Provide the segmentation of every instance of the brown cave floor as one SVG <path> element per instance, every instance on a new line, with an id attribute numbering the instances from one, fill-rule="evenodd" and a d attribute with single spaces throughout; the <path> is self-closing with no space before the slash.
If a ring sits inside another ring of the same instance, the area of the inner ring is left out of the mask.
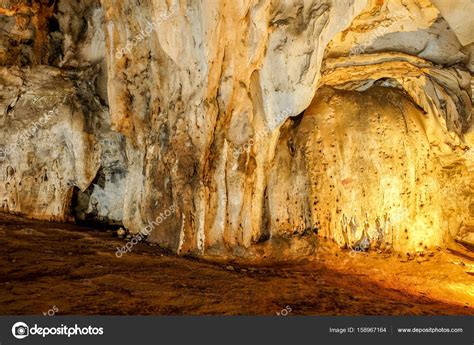
<path id="1" fill-rule="evenodd" d="M 100 231 L 78 226 L 31 221 L 0 213 L 0 314 L 30 315 L 56 312 L 60 315 L 106 314 L 115 315 L 166 315 L 237 314 L 274 315 L 286 308 L 291 310 L 288 315 L 393 315 L 474 314 L 474 260 L 471 251 L 457 252 L 437 251 L 432 255 L 409 260 L 382 254 L 359 254 L 351 256 L 347 253 L 339 253 L 337 257 L 333 251 L 325 251 L 311 260 L 271 265 L 258 264 L 248 265 L 210 262 L 171 255 L 154 246 L 139 243 L 133 251 L 120 258 L 115 257 L 116 247 L 124 245 L 125 241 L 112 237 L 112 231 Z"/>

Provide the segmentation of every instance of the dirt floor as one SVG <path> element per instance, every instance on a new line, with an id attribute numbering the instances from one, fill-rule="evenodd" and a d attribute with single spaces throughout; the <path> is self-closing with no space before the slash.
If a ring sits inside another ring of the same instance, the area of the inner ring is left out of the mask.
<path id="1" fill-rule="evenodd" d="M 280 264 L 267 264 L 217 263 L 171 255 L 155 246 L 140 243 L 120 258 L 115 257 L 116 247 L 124 245 L 126 240 L 114 238 L 111 231 L 100 231 L 79 226 L 37 222 L 0 214 L 0 314 L 76 315 L 81 314 L 144 315 L 250 314 L 267 315 L 333 315 L 474 314 L 474 256 L 460 247 L 450 251 L 436 251 L 428 255 L 408 258 L 385 254 L 343 253 L 336 255 L 333 250 L 321 250 L 319 254 L 309 260 Z"/>

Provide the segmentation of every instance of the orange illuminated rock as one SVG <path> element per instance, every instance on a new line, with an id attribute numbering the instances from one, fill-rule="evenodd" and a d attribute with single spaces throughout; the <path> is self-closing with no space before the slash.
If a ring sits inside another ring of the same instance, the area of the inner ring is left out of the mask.
<path id="1" fill-rule="evenodd" d="M 42 219 L 113 223 L 123 225 L 131 235 L 150 229 L 148 240 L 179 253 L 206 255 L 299 257 L 316 251 L 318 235 L 331 238 L 341 246 L 417 252 L 447 243 L 457 236 L 462 226 L 473 222 L 469 208 L 473 203 L 472 75 L 473 69 L 472 20 L 461 13 L 467 2 L 447 9 L 445 1 L 414 0 L 296 1 L 262 0 L 230 1 L 149 1 L 137 6 L 135 1 L 87 0 L 78 2 L 59 0 L 55 1 L 0 1 L 0 100 L 0 155 L 9 146 L 12 133 L 22 133 L 59 101 L 60 115 L 43 126 L 0 162 L 0 194 L 4 210 Z"/>

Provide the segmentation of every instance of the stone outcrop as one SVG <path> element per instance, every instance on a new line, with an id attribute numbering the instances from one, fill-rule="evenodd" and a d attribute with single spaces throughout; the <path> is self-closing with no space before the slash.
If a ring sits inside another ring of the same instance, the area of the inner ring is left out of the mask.
<path id="1" fill-rule="evenodd" d="M 88 76 L 51 67 L 39 66 L 23 71 L 16 67 L 0 67 L 0 80 L 3 85 L 9 85 L 0 94 L 5 111 L 2 117 L 1 158 L 2 165 L 0 190 L 3 211 L 21 214 L 40 219 L 62 221 L 72 220 L 72 208 L 76 206 L 79 219 L 85 219 L 89 216 L 98 220 L 120 222 L 122 218 L 123 192 L 118 186 L 122 185 L 126 170 L 125 158 L 121 149 L 124 144 L 122 135 L 110 130 L 109 113 L 91 89 L 92 79 Z M 93 182 L 91 193 L 86 193 Z M 94 71 L 84 71 L 86 75 Z M 102 179 L 101 183 L 96 181 Z"/>
<path id="2" fill-rule="evenodd" d="M 0 1 L 0 24 L 5 28 L 0 35 L 0 97 L 2 152 L 0 187 L 3 210 L 41 219 L 96 221 L 124 225 L 131 233 L 150 232 L 149 240 L 183 254 L 292 257 L 310 254 L 317 248 L 317 236 L 328 237 L 344 248 L 420 251 L 451 242 L 472 221 L 474 142 L 472 125 L 473 21 L 468 15 L 473 3 L 467 0 L 450 7 L 446 1 L 317 0 L 305 1 L 258 0 L 189 2 L 183 1 L 34 1 Z M 55 114 L 12 150 L 10 135 L 27 130 L 49 110 Z"/>

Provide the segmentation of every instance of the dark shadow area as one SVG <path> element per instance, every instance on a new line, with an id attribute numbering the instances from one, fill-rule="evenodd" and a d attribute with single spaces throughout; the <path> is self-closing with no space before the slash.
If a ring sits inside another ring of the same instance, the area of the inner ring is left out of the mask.
<path id="1" fill-rule="evenodd" d="M 97 187 L 104 188 L 106 181 L 106 175 L 103 169 L 101 168 L 88 188 L 83 192 L 78 187 L 74 187 L 71 203 L 71 214 L 77 225 L 92 226 L 96 228 L 118 229 L 122 226 L 122 222 L 114 222 L 107 218 L 103 217 L 100 215 L 97 203 L 91 198 L 95 188 Z"/>

